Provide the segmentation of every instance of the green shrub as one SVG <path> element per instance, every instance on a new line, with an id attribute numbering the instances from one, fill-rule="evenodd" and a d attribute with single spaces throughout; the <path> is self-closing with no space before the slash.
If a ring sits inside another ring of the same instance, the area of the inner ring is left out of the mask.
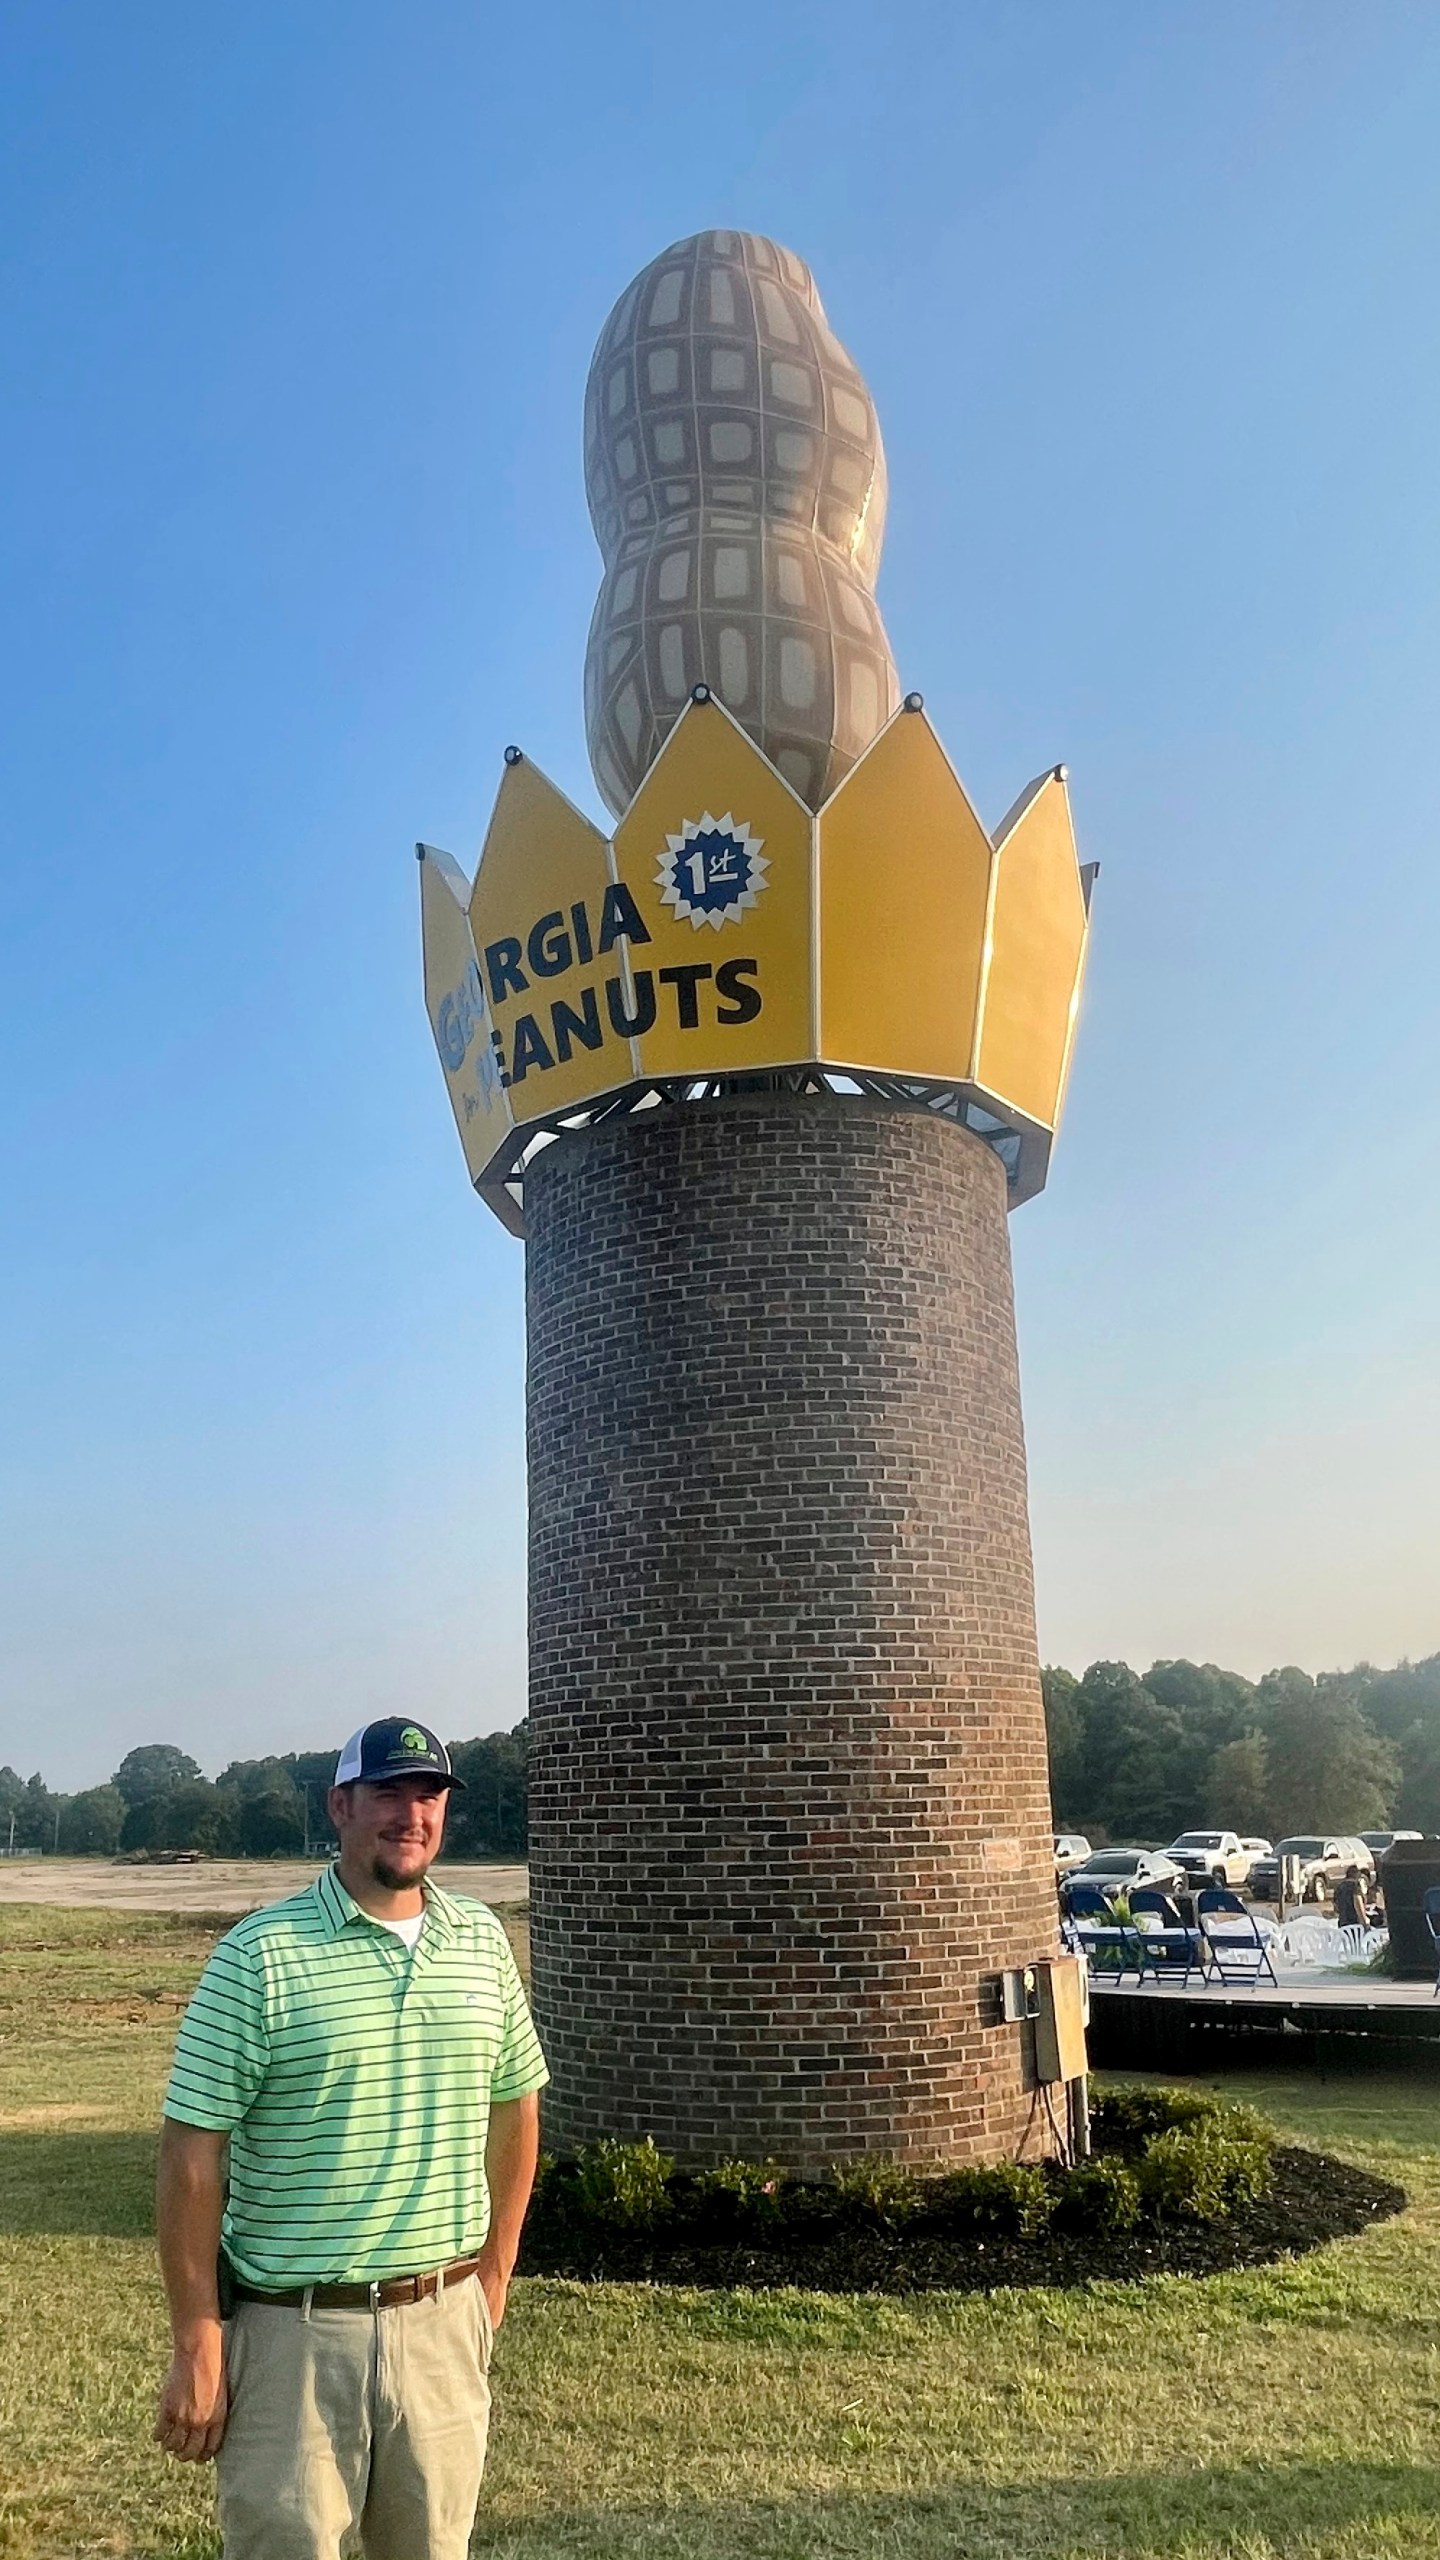
<path id="1" fill-rule="evenodd" d="M 788 2238 L 790 2244 L 831 2243 L 847 2230 L 914 2228 L 957 2239 L 1039 2239 L 1051 2225 L 1063 2232 L 1114 2236 L 1146 2222 L 1219 2221 L 1269 2191 L 1274 2132 L 1249 2108 L 1226 2106 L 1203 2091 L 1139 2088 L 1108 2092 L 1092 2106 L 1093 2156 L 1068 2170 L 1011 2161 L 920 2177 L 888 2155 L 868 2155 L 840 2163 L 825 2179 L 801 2180 L 778 2163 L 729 2159 L 685 2173 L 653 2143 L 601 2139 L 566 2159 L 542 2158 L 534 2208 L 538 2222 L 578 2239 L 607 2230 L 647 2235 L 666 2222 L 680 2243 Z"/>
<path id="2" fill-rule="evenodd" d="M 580 2150 L 570 2165 L 573 2202 L 586 2217 L 610 2226 L 637 2231 L 650 2229 L 672 2209 L 667 2185 L 675 2166 L 673 2159 L 658 2150 L 651 2136 L 639 2143 L 627 2143 L 607 2136 Z"/>
<path id="3" fill-rule="evenodd" d="M 949 2233 L 993 2233 L 1032 2238 L 1044 2230 L 1054 2208 L 1055 2192 L 1041 2167 L 1015 2162 L 1004 2162 L 991 2166 L 960 2168 L 928 2183 L 924 2193 L 926 2219 L 936 2221 Z"/>
<path id="4" fill-rule="evenodd" d="M 1109 2092 L 1092 2101 L 1090 2113 L 1091 2137 L 1094 2149 L 1138 2155 L 1160 2134 L 1214 2117 L 1219 2111 L 1218 2102 L 1206 2093 L 1164 2089 L 1137 2088 Z"/>
<path id="5" fill-rule="evenodd" d="M 837 2164 L 832 2173 L 832 2189 L 857 2218 L 895 2227 L 911 2218 L 922 2204 L 922 2185 L 915 2175 L 897 2162 L 883 2155 L 867 2155 Z"/>
<path id="6" fill-rule="evenodd" d="M 1214 2121 L 1216 2127 L 1226 2138 L 1258 2145 L 1268 2156 L 1275 2146 L 1278 2137 L 1275 2127 L 1254 2109 L 1244 2103 L 1227 2103 L 1219 2106 Z"/>
<path id="7" fill-rule="evenodd" d="M 1270 2157 L 1275 2138 L 1273 2130 L 1247 2106 L 1227 2106 L 1209 2092 L 1195 2090 L 1134 2088 L 1108 2092 L 1091 2105 L 1091 2134 L 1099 2166 L 1124 2169 L 1131 2174 L 1139 2211 L 1149 2219 L 1217 2221 L 1268 2191 L 1272 2176 Z M 1071 2178 L 1087 2177 L 1070 2202 L 1071 2180 L 1062 2180 L 1061 2220 L 1069 2228 L 1125 2228 L 1125 2221 L 1086 2220 L 1089 2213 L 1103 2213 L 1102 2186 L 1083 2165 Z M 1115 2183 L 1113 2211 L 1126 2215 L 1129 2203 L 1124 2186 Z"/>
<path id="8" fill-rule="evenodd" d="M 1114 2152 L 1136 2159 L 1156 2137 L 1172 2130 L 1215 2119 L 1224 2112 L 1220 2102 L 1210 2093 L 1175 2089 L 1135 2088 L 1109 2092 L 1092 2101 L 1090 2112 L 1091 2141 L 1095 2151 Z"/>
<path id="9" fill-rule="evenodd" d="M 775 2229 L 785 2217 L 793 2182 L 789 2172 L 777 2163 L 725 2159 L 689 2179 L 686 2203 L 692 2218 L 718 2235 L 746 2236 Z"/>
<path id="10" fill-rule="evenodd" d="M 1228 2127 L 1220 2119 L 1172 2128 L 1158 2135 L 1137 2165 L 1134 2173 L 1144 2211 L 1156 2219 L 1212 2222 L 1228 2218 L 1236 2206 L 1267 2194 L 1273 2177 L 1269 2143 Z"/>
<path id="11" fill-rule="evenodd" d="M 1058 2179 L 1054 2202 L 1054 2217 L 1057 2228 L 1074 2233 L 1115 2234 L 1135 2228 L 1142 2211 L 1141 2193 L 1135 2169 L 1118 2157 L 1100 2155 L 1081 2162 Z"/>

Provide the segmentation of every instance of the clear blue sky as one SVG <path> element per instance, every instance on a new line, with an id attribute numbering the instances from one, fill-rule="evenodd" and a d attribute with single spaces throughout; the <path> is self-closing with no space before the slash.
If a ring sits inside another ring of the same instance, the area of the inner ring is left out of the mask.
<path id="1" fill-rule="evenodd" d="M 1079 1065 L 1049 1191 L 1014 1220 L 1043 1649 L 1054 1660 L 1185 1652 L 1253 1671 L 1440 1647 L 1437 1128 L 1440 14 L 1430 0 L 923 0 L 890 14 L 846 0 L 502 10 L 450 0 L 252 0 L 244 10 L 12 0 L 2 48 L 4 864 L 0 895 L 0 1758 L 84 1785 L 140 1740 L 178 1739 L 212 1770 L 232 1754 L 318 1743 L 396 1707 L 467 1734 L 523 1712 L 522 1256 L 469 1194 L 419 996 L 414 838 L 472 862 L 509 738 L 599 814 L 583 750 L 579 673 L 598 567 L 580 486 L 580 399 L 594 333 L 629 274 L 671 239 L 712 223 L 766 230 L 802 252 L 879 402 L 893 510 L 880 592 L 899 659 L 989 818 L 1044 764 L 1067 760 L 1085 855 L 1103 864 Z"/>

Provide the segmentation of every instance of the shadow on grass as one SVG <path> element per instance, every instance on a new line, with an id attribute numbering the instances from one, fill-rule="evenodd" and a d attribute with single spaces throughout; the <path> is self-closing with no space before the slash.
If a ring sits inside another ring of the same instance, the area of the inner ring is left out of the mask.
<path id="1" fill-rule="evenodd" d="M 152 2134 L 87 2132 L 82 2134 L 40 2131 L 0 2132 L 0 2234 L 142 2237 L 153 2230 L 156 2139 Z"/>
<path id="2" fill-rule="evenodd" d="M 660 2509 L 560 2512 L 517 2526 L 487 2522 L 483 2501 L 471 2552 L 481 2560 L 693 2560 L 956 2560 L 1080 2560 L 1160 2560 L 1180 2546 L 1188 2553 L 1244 2553 L 1247 2560 L 1296 2560 L 1349 2528 L 1359 2527 L 1386 2552 L 1403 2547 L 1389 2532 L 1440 2514 L 1440 2467 L 1338 2461 L 1045 2480 L 1003 2487 L 966 2484 L 921 2497 L 823 2497 L 786 2503 L 690 2503 Z"/>

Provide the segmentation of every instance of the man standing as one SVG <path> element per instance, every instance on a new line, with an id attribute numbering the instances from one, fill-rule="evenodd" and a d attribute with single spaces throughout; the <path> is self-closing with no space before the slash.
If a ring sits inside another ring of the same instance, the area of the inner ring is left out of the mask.
<path id="1" fill-rule="evenodd" d="M 491 1910 L 428 1883 L 454 1778 L 445 1746 L 420 1724 L 389 1718 L 363 1727 L 342 1751 L 327 1802 L 341 1854 L 305 1893 L 248 1917 L 215 1948 L 182 2025 L 165 2105 L 158 2190 L 158 2233 L 175 2345 L 154 2432 L 180 2460 L 216 2459 L 225 2560 L 333 2560 L 358 2537 L 368 2560 L 464 2560 L 478 2499 L 488 2429 L 490 2349 L 502 2316 L 538 2151 L 538 2092 L 548 2076 L 505 1934 Z"/>
<path id="2" fill-rule="evenodd" d="M 1365 1898 L 1363 1878 L 1358 1864 L 1351 1864 L 1335 1890 L 1335 1911 L 1337 1924 L 1342 1929 L 1366 1929 L 1371 1925 L 1370 1914 Z"/>

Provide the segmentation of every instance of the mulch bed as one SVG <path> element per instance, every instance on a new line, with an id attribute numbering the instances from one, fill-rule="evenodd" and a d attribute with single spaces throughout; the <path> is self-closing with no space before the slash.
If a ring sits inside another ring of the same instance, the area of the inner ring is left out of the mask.
<path id="1" fill-rule="evenodd" d="M 983 2240 L 879 2228 L 839 2230 L 803 2238 L 780 2234 L 764 2246 L 609 2232 L 568 2233 L 539 2213 L 526 2228 L 519 2265 L 523 2274 L 707 2288 L 790 2286 L 829 2292 L 989 2291 L 1001 2287 L 1073 2287 L 1101 2279 L 1131 2281 L 1165 2272 L 1201 2276 L 1267 2263 L 1361 2231 L 1405 2208 L 1404 2190 L 1331 2157 L 1300 2148 L 1277 2147 L 1271 2193 L 1215 2224 L 1177 2222 L 1109 2236 L 1048 2233 L 1036 2240 L 992 2234 Z"/>

